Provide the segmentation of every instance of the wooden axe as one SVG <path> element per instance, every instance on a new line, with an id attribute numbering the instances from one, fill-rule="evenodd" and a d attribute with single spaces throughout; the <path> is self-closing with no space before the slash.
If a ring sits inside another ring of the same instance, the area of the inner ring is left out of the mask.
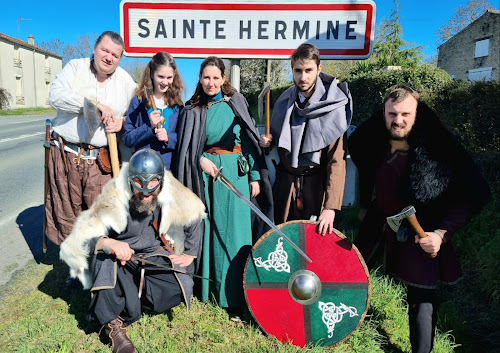
<path id="1" fill-rule="evenodd" d="M 397 233 L 401 224 L 401 223 L 406 218 L 410 224 L 420 238 L 424 238 L 428 236 L 427 235 L 422 228 L 419 223 L 416 217 L 416 211 L 414 206 L 407 206 L 399 213 L 393 216 L 387 217 L 387 222 L 390 227 L 393 231 Z M 437 255 L 437 253 L 429 253 L 430 258 L 435 258 Z"/>
<path id="2" fill-rule="evenodd" d="M 95 104 L 94 104 L 89 100 L 85 97 L 84 104 L 83 115 L 90 135 L 93 137 L 95 132 L 102 122 L 101 115 L 102 115 L 100 111 Z M 118 154 L 118 151 L 116 135 L 115 133 L 106 133 L 110 155 L 111 164 L 113 177 L 117 177 L 119 173 L 120 169 Z"/>
<path id="3" fill-rule="evenodd" d="M 152 107 L 153 111 L 156 111 L 157 109 L 153 93 L 153 89 L 147 88 L 145 88 L 146 95 L 148 99 L 149 105 Z M 160 121 L 156 126 L 157 129 L 160 129 L 165 123 L 165 118 L 162 116 Z"/>
<path id="4" fill-rule="evenodd" d="M 269 82 L 265 82 L 263 90 L 260 93 L 258 97 L 258 109 L 259 121 L 262 121 L 262 118 L 264 105 L 263 103 L 265 98 L 265 135 L 268 139 L 270 135 L 270 87 L 271 87 Z M 266 155 L 268 155 L 270 151 L 270 148 L 265 148 L 264 150 Z"/>

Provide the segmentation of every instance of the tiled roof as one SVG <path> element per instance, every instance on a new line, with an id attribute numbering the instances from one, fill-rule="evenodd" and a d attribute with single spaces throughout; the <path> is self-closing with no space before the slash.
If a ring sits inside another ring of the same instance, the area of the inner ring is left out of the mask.
<path id="1" fill-rule="evenodd" d="M 39 52 L 47 54 L 62 59 L 62 56 L 61 56 L 57 54 L 41 48 L 34 45 L 30 44 L 27 42 L 7 35 L 2 33 L 0 33 L 0 39 L 4 39 L 10 42 L 29 48 L 37 50 Z"/>

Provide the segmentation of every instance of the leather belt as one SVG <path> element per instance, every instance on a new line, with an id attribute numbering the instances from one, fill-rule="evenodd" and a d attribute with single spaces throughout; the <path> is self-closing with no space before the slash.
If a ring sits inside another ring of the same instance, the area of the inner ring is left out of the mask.
<path id="1" fill-rule="evenodd" d="M 242 152 L 241 147 L 241 145 L 236 145 L 234 146 L 222 146 L 212 147 L 206 150 L 205 151 L 205 152 L 213 155 L 222 154 L 229 154 L 240 153 Z"/>
<path id="2" fill-rule="evenodd" d="M 61 144 L 64 151 L 71 152 L 81 157 L 86 157 L 91 159 L 95 159 L 99 152 L 99 148 L 89 144 L 81 143 L 77 144 L 75 143 L 69 142 L 62 138 L 61 136 L 54 133 L 53 141 L 59 142 L 59 148 L 61 148 Z M 58 145 L 57 142 L 53 144 Z"/>
<path id="3" fill-rule="evenodd" d="M 74 144 L 69 142 L 65 142 L 65 147 L 69 148 L 70 150 L 81 157 L 85 157 L 96 158 L 98 153 L 99 153 L 99 148 L 95 147 L 91 145 L 83 144 Z"/>

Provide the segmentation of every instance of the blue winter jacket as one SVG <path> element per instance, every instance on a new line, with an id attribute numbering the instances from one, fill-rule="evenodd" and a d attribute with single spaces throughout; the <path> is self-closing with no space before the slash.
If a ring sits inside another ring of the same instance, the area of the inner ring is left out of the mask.
<path id="1" fill-rule="evenodd" d="M 166 169 L 170 171 L 170 166 L 173 152 L 177 142 L 177 136 L 176 129 L 179 113 L 182 108 L 177 105 L 167 107 L 163 109 L 159 109 L 165 119 L 165 124 L 162 126 L 167 130 L 168 138 L 168 143 L 159 141 L 153 131 L 150 123 L 149 114 L 153 108 L 147 108 L 137 96 L 134 96 L 130 103 L 124 127 L 123 141 L 126 146 L 135 148 L 135 151 L 146 148 L 150 148 L 158 151 L 162 158 Z"/>

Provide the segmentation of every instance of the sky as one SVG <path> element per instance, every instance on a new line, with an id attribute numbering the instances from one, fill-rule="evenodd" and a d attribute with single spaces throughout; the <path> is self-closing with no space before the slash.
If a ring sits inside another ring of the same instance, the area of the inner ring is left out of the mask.
<path id="1" fill-rule="evenodd" d="M 99 34 L 106 30 L 120 31 L 120 1 L 100 0 L 76 1 L 66 1 L 56 0 L 44 1 L 27 0 L 23 1 L 9 1 L 7 5 L 2 6 L 0 13 L 0 33 L 26 41 L 31 33 L 35 39 L 35 44 L 57 38 L 66 43 L 71 44 L 75 42 L 79 35 L 89 33 Z M 403 39 L 416 45 L 422 45 L 425 57 L 429 58 L 437 54 L 437 49 L 435 32 L 452 17 L 454 9 L 468 0 L 450 0 L 446 1 L 426 0 L 400 0 L 400 22 L 403 28 Z M 186 86 L 185 96 L 190 97 L 196 84 L 199 67 L 202 59 L 186 59 L 178 58 L 176 62 Z M 376 25 L 384 18 L 389 18 L 394 4 L 392 0 L 375 0 L 376 6 Z M 494 6 L 500 8 L 500 0 L 489 0 Z M 210 3 L 217 3 L 217 1 L 206 1 Z"/>

